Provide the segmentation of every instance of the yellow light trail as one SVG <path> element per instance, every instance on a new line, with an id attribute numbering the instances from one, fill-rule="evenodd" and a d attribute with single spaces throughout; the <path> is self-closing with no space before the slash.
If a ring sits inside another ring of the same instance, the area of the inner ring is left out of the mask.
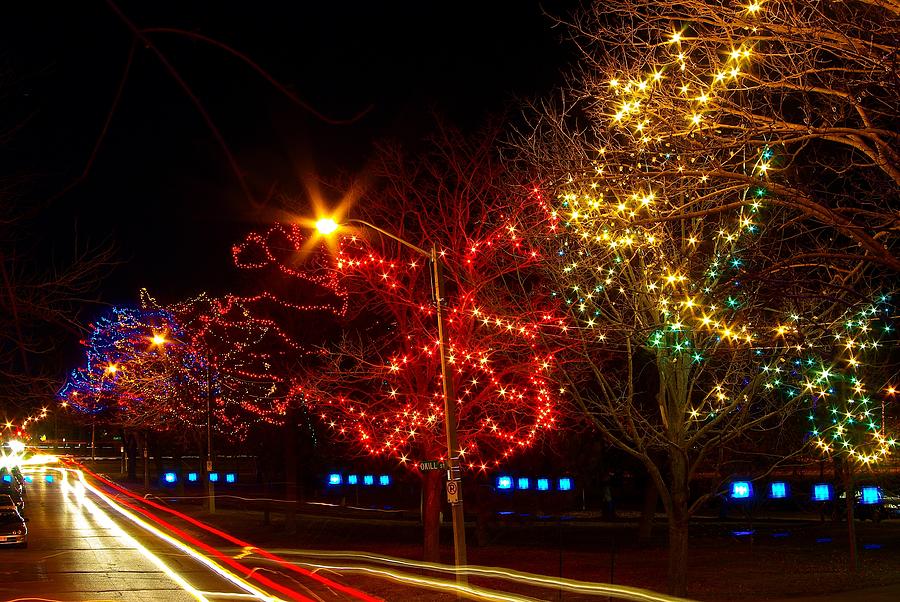
<path id="1" fill-rule="evenodd" d="M 78 482 L 79 487 L 73 487 L 68 483 L 68 469 L 57 468 L 60 474 L 64 499 L 67 503 L 71 503 L 67 494 L 72 493 L 78 503 L 79 508 L 86 508 L 93 518 L 102 526 L 134 548 L 173 581 L 199 601 L 208 602 L 207 598 L 157 556 L 124 531 L 113 521 L 111 517 L 93 502 L 85 497 L 83 482 Z"/>
<path id="2" fill-rule="evenodd" d="M 58 468 L 62 476 L 64 491 L 71 491 L 78 502 L 86 507 L 92 515 L 99 517 L 99 522 L 132 545 L 175 582 L 198 600 L 207 601 L 206 595 L 214 595 L 220 597 L 227 594 L 203 592 L 195 588 L 158 557 L 125 532 L 100 508 L 86 496 L 86 491 L 91 493 L 119 514 L 150 534 L 176 548 L 244 591 L 240 596 L 268 602 L 281 602 L 280 598 L 274 597 L 253 586 L 240 577 L 229 571 L 194 548 L 156 528 L 115 502 L 108 496 L 91 485 L 85 478 L 82 471 Z M 69 484 L 67 475 L 70 471 L 79 477 L 74 487 Z"/>
<path id="3" fill-rule="evenodd" d="M 460 568 L 458 572 L 469 576 L 508 580 L 537 587 L 560 589 L 570 592 L 595 596 L 604 596 L 640 602 L 692 602 L 687 599 L 634 587 L 612 584 L 588 582 L 536 574 L 497 567 L 469 565 Z M 303 565 L 322 569 L 364 572 L 396 581 L 410 583 L 430 588 L 451 589 L 478 599 L 491 600 L 532 600 L 526 597 L 473 586 L 460 586 L 454 581 L 424 577 L 401 572 L 356 565 L 323 564 L 314 562 L 297 562 Z M 456 575 L 457 569 L 451 566 L 359 552 L 346 551 L 326 552 L 307 550 L 280 550 L 274 552 L 283 556 L 301 556 L 313 558 L 359 560 L 420 570 L 432 570 Z"/>

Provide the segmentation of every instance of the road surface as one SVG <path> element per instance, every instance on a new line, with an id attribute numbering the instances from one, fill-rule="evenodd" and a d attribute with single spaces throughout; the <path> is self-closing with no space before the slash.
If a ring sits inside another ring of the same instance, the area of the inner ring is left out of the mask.
<path id="1" fill-rule="evenodd" d="M 0 548 L 0 600 L 23 598 L 43 598 L 53 600 L 126 600 L 179 602 L 183 600 L 272 599 L 258 584 L 250 585 L 232 571 L 215 570 L 201 555 L 195 556 L 177 547 L 160 535 L 136 525 L 107 502 L 105 496 L 94 493 L 79 480 L 76 472 L 64 469 L 43 468 L 26 472 L 34 481 L 28 485 L 25 514 L 28 519 L 29 545 L 27 549 Z"/>

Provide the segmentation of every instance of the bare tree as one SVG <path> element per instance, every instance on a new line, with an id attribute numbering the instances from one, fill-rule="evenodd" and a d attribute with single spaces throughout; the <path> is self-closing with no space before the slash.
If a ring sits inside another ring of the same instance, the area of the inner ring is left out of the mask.
<path id="1" fill-rule="evenodd" d="M 518 213 L 524 238 L 543 248 L 545 281 L 569 311 L 566 334 L 578 343 L 576 357 L 563 374 L 572 399 L 610 441 L 642 462 L 655 483 L 668 515 L 670 590 L 683 594 L 687 589 L 688 519 L 714 491 L 691 492 L 692 476 L 700 467 L 716 463 L 732 448 L 754 449 L 764 435 L 779 431 L 804 401 L 798 362 L 804 353 L 827 359 L 829 346 L 820 344 L 853 306 L 865 302 L 874 272 L 896 271 L 897 191 L 897 5 L 893 3 L 839 2 L 732 3 L 613 0 L 593 3 L 569 24 L 582 55 L 578 69 L 559 98 L 542 104 L 514 143 L 533 181 L 531 210 Z"/>
<path id="2" fill-rule="evenodd" d="M 849 268 L 863 261 L 897 272 L 900 266 L 895 244 L 900 225 L 900 141 L 898 111 L 900 104 L 900 5 L 892 1 L 731 2 L 614 0 L 594 3 L 574 18 L 569 29 L 582 54 L 577 72 L 558 102 L 544 105 L 541 118 L 522 139 L 556 178 L 603 163 L 602 151 L 610 145 L 609 126 L 616 125 L 617 136 L 627 136 L 635 148 L 666 149 L 673 161 L 651 161 L 642 168 L 682 196 L 679 202 L 649 219 L 662 220 L 705 215 L 731 210 L 742 202 L 735 196 L 748 187 L 762 186 L 769 204 L 788 209 L 808 235 L 792 257 L 776 268 L 824 263 Z M 723 200 L 714 206 L 698 207 L 713 195 Z"/>
<path id="3" fill-rule="evenodd" d="M 27 413 L 36 408 L 47 407 L 57 391 L 64 367 L 60 365 L 60 342 L 69 336 L 78 337 L 84 332 L 79 317 L 82 311 L 93 300 L 92 293 L 113 262 L 113 252 L 109 246 L 85 251 L 76 241 L 71 252 L 60 252 L 55 255 L 31 240 L 37 221 L 33 212 L 29 211 L 21 197 L 21 186 L 7 180 L 0 182 L 0 405 L 11 413 Z"/>

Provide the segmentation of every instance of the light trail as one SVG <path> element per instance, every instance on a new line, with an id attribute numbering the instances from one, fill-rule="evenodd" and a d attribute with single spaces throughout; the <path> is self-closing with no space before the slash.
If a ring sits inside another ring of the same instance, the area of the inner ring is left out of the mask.
<path id="1" fill-rule="evenodd" d="M 381 599 L 335 582 L 316 573 L 315 569 L 361 573 L 417 587 L 448 592 L 452 591 L 464 596 L 479 600 L 519 602 L 534 600 L 526 596 L 470 585 L 463 585 L 451 580 L 421 576 L 397 570 L 346 563 L 291 562 L 276 554 L 239 539 L 180 512 L 146 499 L 84 468 L 76 471 L 83 481 L 85 472 L 108 487 L 149 506 L 173 515 L 241 547 L 243 551 L 234 558 L 243 558 L 251 554 L 340 590 L 366 602 L 377 602 Z M 450 566 L 359 552 L 325 552 L 305 550 L 279 550 L 278 554 L 311 558 L 356 560 L 395 567 L 432 571 L 452 574 L 455 578 L 457 571 L 469 576 L 504 580 L 527 585 L 593 596 L 602 596 L 637 602 L 693 602 L 688 599 L 623 585 L 587 582 L 530 573 L 497 567 L 470 565 L 458 569 Z M 135 510 L 177 532 L 184 533 L 146 511 L 128 504 Z M 220 551 L 209 548 L 217 555 L 222 556 Z M 229 558 L 225 562 L 233 563 L 235 559 Z M 91 488 L 95 494 L 101 494 L 98 490 Z M 248 575 L 254 576 L 253 570 Z"/>
<path id="2" fill-rule="evenodd" d="M 506 580 L 537 587 L 548 588 L 586 595 L 611 597 L 639 602 L 694 602 L 687 599 L 639 588 L 621 585 L 580 581 L 558 577 L 553 577 L 498 567 L 487 567 L 475 565 L 468 565 L 460 568 L 458 572 L 470 576 Z M 441 564 L 410 560 L 361 552 L 344 551 L 328 552 L 309 550 L 279 550 L 281 554 L 314 558 L 360 560 L 373 563 L 422 570 L 428 570 L 456 575 L 458 570 L 454 567 Z M 322 569 L 371 572 L 377 569 L 360 565 L 334 565 L 303 561 L 305 565 Z M 386 571 L 384 576 L 393 580 L 398 576 L 405 578 L 413 578 L 418 576 L 392 571 Z M 452 581 L 440 581 L 448 586 L 456 590 L 456 583 Z M 248 554 L 253 552 L 245 549 Z"/>
<path id="3" fill-rule="evenodd" d="M 67 476 L 69 469 L 58 469 L 62 475 L 63 486 L 66 492 L 71 491 L 77 501 L 87 507 L 89 511 L 104 517 L 106 522 L 103 526 L 122 532 L 130 543 L 152 555 L 146 548 L 122 530 L 108 515 L 86 496 L 86 491 L 90 492 L 119 514 L 137 526 L 181 551 L 245 592 L 248 597 L 266 602 L 280 602 L 280 598 L 274 597 L 250 584 L 237 575 L 226 569 L 196 549 L 158 529 L 127 510 L 108 496 L 88 483 L 81 470 L 70 470 L 79 477 L 74 486 L 69 484 Z M 206 595 L 220 596 L 219 592 L 207 594 L 193 587 L 182 577 L 169 567 L 165 566 L 164 572 L 199 600 L 207 600 Z M 293 599 L 304 602 L 313 602 L 309 599 L 276 583 L 270 582 L 275 589 L 286 589 Z M 231 562 L 234 567 L 247 572 L 252 572 L 239 563 Z M 158 562 L 153 562 L 158 566 L 166 564 L 153 555 Z M 267 585 L 269 580 L 262 576 L 259 580 Z M 128 506 L 133 510 L 143 512 L 138 508 Z M 230 559 L 219 553 L 226 561 Z M 179 533 L 189 539 L 186 534 Z"/>
<path id="4" fill-rule="evenodd" d="M 177 517 L 190 523 L 235 545 L 245 548 L 252 548 L 255 554 L 279 565 L 283 568 L 302 575 L 364 602 L 382 602 L 381 598 L 376 597 L 356 589 L 337 582 L 281 558 L 248 542 L 239 539 L 228 533 L 210 526 L 192 517 L 144 498 L 89 470 L 76 462 L 69 460 L 80 467 L 79 474 L 83 472 L 89 474 L 92 478 L 121 493 L 144 504 Z M 160 524 L 165 524 L 169 528 L 182 533 L 179 529 L 143 510 L 129 506 Z M 231 563 L 235 560 L 226 557 L 216 550 L 198 542 L 197 544 L 220 556 L 226 562 Z M 264 577 L 252 575 L 258 579 L 265 579 Z"/>
<path id="5" fill-rule="evenodd" d="M 127 510 L 123 506 L 141 514 L 206 552 L 215 556 L 224 563 L 267 586 L 299 602 L 314 602 L 313 600 L 258 574 L 252 569 L 239 563 L 212 547 L 207 545 L 167 522 L 136 506 L 121 500 L 115 502 L 106 494 L 89 484 L 81 470 L 74 470 L 79 478 L 79 484 L 99 498 L 112 508 L 137 525 L 159 538 L 180 549 L 218 574 L 259 600 L 270 601 L 280 600 L 258 589 L 237 575 L 225 568 L 184 541 L 175 538 L 151 525 Z"/>
<path id="6" fill-rule="evenodd" d="M 75 491 L 75 498 L 79 503 L 79 508 L 86 508 L 91 515 L 98 523 L 131 546 L 178 585 L 200 602 L 209 602 L 206 597 L 172 569 L 161 559 L 120 528 L 106 513 L 90 500 L 85 498 L 83 488 L 80 495 Z M 68 471 L 64 469 L 55 469 L 60 472 L 62 485 L 63 498 L 67 503 L 71 503 L 67 494 L 73 490 L 68 482 Z"/>

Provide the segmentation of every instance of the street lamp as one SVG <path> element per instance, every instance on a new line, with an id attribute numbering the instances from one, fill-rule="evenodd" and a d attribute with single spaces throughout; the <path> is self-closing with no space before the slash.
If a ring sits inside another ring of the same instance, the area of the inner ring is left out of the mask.
<path id="1" fill-rule="evenodd" d="M 411 249 L 421 255 L 431 260 L 433 266 L 434 286 L 440 354 L 442 383 L 444 398 L 445 424 L 448 458 L 448 499 L 451 505 L 454 541 L 455 563 L 457 567 L 465 566 L 467 562 L 463 500 L 461 484 L 461 474 L 458 462 L 459 451 L 456 418 L 456 405 L 451 401 L 452 383 L 452 376 L 448 368 L 447 351 L 447 338 L 443 321 L 444 295 L 443 267 L 436 247 L 433 243 L 430 252 L 419 247 L 366 221 L 355 219 L 346 219 L 342 225 L 330 218 L 321 218 L 315 224 L 317 231 L 326 236 L 332 234 L 342 226 L 348 224 L 358 224 L 373 230 Z M 455 496 L 450 495 L 451 490 L 455 491 Z"/>

